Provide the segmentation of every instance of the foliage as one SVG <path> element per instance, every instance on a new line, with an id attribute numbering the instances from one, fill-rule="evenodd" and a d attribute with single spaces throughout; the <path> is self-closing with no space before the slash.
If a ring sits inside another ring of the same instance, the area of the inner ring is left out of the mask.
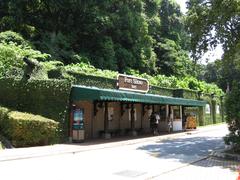
<path id="1" fill-rule="evenodd" d="M 236 148 L 240 148 L 240 111 L 239 113 L 240 105 L 240 83 L 235 81 L 232 88 L 231 92 L 227 94 L 225 101 L 226 116 L 226 120 L 229 126 L 229 128 L 230 134 L 225 137 L 225 141 L 227 144 L 231 144 Z"/>
<path id="2" fill-rule="evenodd" d="M 47 54 L 51 54 L 52 59 L 56 59 L 61 60 L 66 63 L 69 61 L 69 60 L 74 62 L 74 55 L 75 55 L 71 47 L 71 45 L 68 38 L 60 32 L 56 34 L 56 33 L 52 32 L 54 33 L 45 33 L 42 38 L 42 42 L 37 41 L 36 43 L 35 41 L 35 46 L 37 46 L 42 52 L 46 52 Z M 44 59 L 45 61 L 48 59 Z"/>
<path id="3" fill-rule="evenodd" d="M 190 39 L 187 35 L 185 29 L 184 21 L 184 17 L 181 12 L 179 5 L 175 1 L 169 0 L 163 0 L 161 1 L 146 1 L 146 13 L 148 16 L 149 27 L 149 31 L 154 41 L 153 47 L 156 54 L 156 67 L 155 69 L 156 73 L 171 76 L 173 75 L 178 77 L 182 77 L 186 75 L 195 75 L 194 70 L 193 72 L 194 65 L 192 61 L 188 56 L 187 50 L 189 49 L 189 43 Z"/>
<path id="4" fill-rule="evenodd" d="M 151 85 L 162 87 L 171 88 L 177 88 L 190 89 L 203 92 L 204 93 L 212 94 L 213 93 L 218 96 L 224 95 L 223 94 L 222 90 L 218 88 L 215 84 L 209 84 L 203 81 L 200 81 L 193 77 L 186 77 L 181 79 L 173 76 L 168 77 L 164 75 L 161 75 L 151 76 L 145 73 L 143 74 L 139 74 L 139 72 L 134 70 L 129 69 L 128 72 L 131 75 L 148 79 Z M 93 66 L 89 64 L 84 63 L 80 63 L 78 64 L 74 64 L 66 66 L 65 67 L 67 72 L 72 75 L 76 77 L 76 79 L 81 79 L 84 77 L 79 75 L 78 74 L 94 76 L 103 77 L 114 79 L 116 78 L 118 73 L 116 71 L 104 70 L 98 69 Z M 81 83 L 85 84 L 86 85 L 85 81 L 84 79 Z M 112 84 L 111 88 L 114 88 L 114 84 L 113 86 Z"/>
<path id="5" fill-rule="evenodd" d="M 4 130 L 3 129 L 4 122 L 7 118 L 7 114 L 11 111 L 7 108 L 3 107 L 0 106 L 0 131 Z"/>
<path id="6" fill-rule="evenodd" d="M 0 3 L 0 18 L 0 31 L 12 30 L 18 32 L 31 42 L 38 50 L 50 54 L 53 60 L 61 61 L 65 64 L 89 62 L 96 67 L 102 69 L 109 69 L 123 73 L 129 68 L 137 70 L 141 73 L 155 74 L 159 73 L 167 75 L 174 75 L 179 77 L 186 74 L 190 75 L 193 71 L 187 69 L 192 67 L 191 59 L 186 55 L 189 48 L 189 38 L 186 32 L 184 22 L 184 17 L 180 11 L 179 5 L 173 0 L 143 0 L 121 1 L 116 0 L 100 1 L 75 1 L 61 0 L 63 1 L 48 0 L 18 1 L 6 0 Z M 43 62 L 48 59 L 42 59 Z"/>
<path id="7" fill-rule="evenodd" d="M 177 77 L 184 77 L 188 75 L 192 75 L 195 76 L 195 74 L 193 70 L 194 69 L 194 65 L 192 61 L 188 56 L 188 54 L 186 51 L 182 50 L 180 46 L 176 44 L 176 42 L 172 40 L 168 39 L 163 39 L 155 45 L 155 51 L 157 55 L 158 59 L 156 63 L 158 70 L 159 73 L 169 76 L 173 75 Z"/>
<path id="8" fill-rule="evenodd" d="M 188 0 L 188 8 L 189 10 L 187 14 L 187 25 L 191 34 L 191 48 L 193 52 L 193 55 L 197 58 L 202 55 L 202 53 L 207 51 L 209 47 L 215 47 L 218 43 L 222 44 L 225 51 L 232 47 L 236 45 L 239 40 L 240 36 L 240 28 L 239 22 L 240 18 L 239 14 L 240 12 L 240 8 L 239 0 Z"/>
<path id="9" fill-rule="evenodd" d="M 191 36 L 191 47 L 193 51 L 193 55 L 197 58 L 204 52 L 205 52 L 211 47 L 215 47 L 219 43 L 223 45 L 224 55 L 222 61 L 218 61 L 212 65 L 209 65 L 207 70 L 212 70 L 205 76 L 211 80 L 217 80 L 217 84 L 222 88 L 230 92 L 227 96 L 225 105 L 230 134 L 225 138 L 226 144 L 231 144 L 235 147 L 240 148 L 240 139 L 239 106 L 239 84 L 238 84 L 240 77 L 240 56 L 239 52 L 240 44 L 240 5 L 239 0 L 197 0 L 189 0 L 188 5 L 189 10 L 187 20 L 188 25 Z"/>
<path id="10" fill-rule="evenodd" d="M 43 116 L 54 120 L 61 123 L 62 127 L 60 126 L 61 134 L 66 136 L 68 132 L 66 132 L 68 126 L 67 115 L 71 85 L 68 81 L 64 80 L 35 80 L 27 81 L 13 79 L 9 78 L 10 79 L 0 79 L 0 104 L 6 107 L 12 108 L 24 112 L 30 112 L 30 113 L 43 115 Z"/>
<path id="11" fill-rule="evenodd" d="M 17 147 L 30 146 L 43 145 L 55 143 L 58 141 L 58 124 L 60 123 L 53 121 L 53 120 L 42 117 L 42 116 L 25 113 L 14 111 L 9 111 L 8 109 L 1 107 L 0 110 L 0 114 L 4 115 L 5 116 L 0 116 L 1 130 L 4 135 L 11 141 L 13 145 Z"/>
<path id="12" fill-rule="evenodd" d="M 83 63 L 73 64 L 65 66 L 65 68 L 67 72 L 76 73 L 80 73 L 89 75 L 93 75 L 103 77 L 112 78 L 116 78 L 118 73 L 115 71 L 108 70 L 104 70 L 98 69 L 93 66 L 89 64 L 85 63 L 81 62 Z"/>
<path id="13" fill-rule="evenodd" d="M 227 88 L 227 82 L 225 78 L 224 77 L 226 74 L 224 70 L 223 64 L 223 60 L 217 60 L 211 63 L 206 64 L 208 65 L 202 65 L 202 68 L 201 79 L 208 83 L 216 83 L 221 89 L 226 90 Z"/>
<path id="14" fill-rule="evenodd" d="M 228 93 L 226 99 L 225 107 L 226 111 L 226 117 L 229 128 L 230 133 L 226 136 L 225 141 L 228 144 L 232 144 L 234 148 L 239 149 L 240 147 L 240 133 L 239 108 L 239 93 L 240 65 L 240 55 L 239 53 L 240 43 L 237 43 L 236 45 L 225 52 L 224 57 L 222 62 L 223 76 L 223 82 L 225 86 L 224 87 Z"/>
<path id="15" fill-rule="evenodd" d="M 12 75 L 15 76 L 19 76 L 19 77 L 23 76 L 23 70 L 25 66 L 23 61 L 23 57 L 27 57 L 31 59 L 41 61 L 46 61 L 51 56 L 49 55 L 33 49 L 31 47 L 27 41 L 23 39 L 23 37 L 16 33 L 9 31 L 7 31 L 5 32 L 0 33 L 0 77 Z"/>
<path id="16" fill-rule="evenodd" d="M 24 39 L 21 35 L 15 32 L 11 31 L 4 31 L 6 32 L 1 32 L 0 35 L 0 43 L 3 43 L 8 44 L 13 43 L 18 46 L 27 47 L 31 46 L 30 45 L 30 43 Z"/>

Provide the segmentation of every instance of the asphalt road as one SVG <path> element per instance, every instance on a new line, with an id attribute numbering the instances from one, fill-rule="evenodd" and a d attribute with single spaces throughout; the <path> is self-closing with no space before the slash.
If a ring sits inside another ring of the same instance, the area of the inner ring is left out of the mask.
<path id="1" fill-rule="evenodd" d="M 201 159 L 206 160 L 205 158 L 212 150 L 217 149 L 224 148 L 224 143 L 222 138 L 227 132 L 226 126 L 220 125 L 209 131 L 196 134 L 190 134 L 173 139 L 163 140 L 158 140 L 157 138 L 153 141 L 142 142 L 134 144 L 118 146 L 74 153 L 69 153 L 43 157 L 25 159 L 0 162 L 0 175 L 1 179 L 22 179 L 26 180 L 47 179 L 52 179 L 56 180 L 67 179 L 119 179 L 171 179 L 177 175 L 178 179 L 182 179 L 181 173 L 192 175 L 191 178 L 195 177 L 194 173 L 199 172 L 197 168 L 213 168 L 216 166 L 207 167 L 206 163 L 199 163 L 188 164 Z M 228 168 L 217 166 L 219 173 L 231 175 L 235 177 L 237 173 Z M 203 179 L 209 176 L 206 174 Z M 220 176 L 224 179 L 227 179 L 223 176 Z"/>

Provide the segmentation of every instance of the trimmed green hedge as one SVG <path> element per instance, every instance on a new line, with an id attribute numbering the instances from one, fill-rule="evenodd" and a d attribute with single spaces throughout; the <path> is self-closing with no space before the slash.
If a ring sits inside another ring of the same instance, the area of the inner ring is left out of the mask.
<path id="1" fill-rule="evenodd" d="M 69 100 L 71 88 L 71 82 L 64 80 L 34 80 L 28 81 L 18 80 L 9 78 L 0 79 L 0 105 L 10 108 L 18 110 L 17 111 L 33 113 L 34 114 L 38 114 L 43 116 L 54 120 L 60 123 L 62 131 L 62 135 L 67 138 L 68 132 L 68 112 Z"/>
<path id="2" fill-rule="evenodd" d="M 45 145 L 50 144 L 57 143 L 59 139 L 59 123 L 53 120 L 37 115 L 36 115 L 14 111 L 10 111 L 10 110 L 6 108 L 0 107 L 0 130 L 2 134 L 10 140 L 15 147 L 23 147 L 30 146 Z"/>
<path id="3" fill-rule="evenodd" d="M 173 95 L 173 93 L 174 89 L 168 88 L 164 88 L 156 86 L 151 86 L 149 92 L 149 93 L 154 94 L 163 95 L 164 96 L 168 96 L 172 97 Z"/>
<path id="4" fill-rule="evenodd" d="M 213 120 L 212 119 L 211 114 L 205 114 L 204 121 L 204 125 L 208 125 L 213 124 Z"/>
<path id="5" fill-rule="evenodd" d="M 116 89 L 116 79 L 106 78 L 107 77 L 102 77 L 87 75 L 79 73 L 67 72 L 75 78 L 74 84 L 76 84 L 88 86 L 92 86 L 101 88 L 110 89 Z"/>
<path id="6" fill-rule="evenodd" d="M 175 89 L 173 93 L 174 97 L 177 97 L 189 99 L 199 99 L 199 96 L 198 91 L 191 90 L 185 89 Z"/>

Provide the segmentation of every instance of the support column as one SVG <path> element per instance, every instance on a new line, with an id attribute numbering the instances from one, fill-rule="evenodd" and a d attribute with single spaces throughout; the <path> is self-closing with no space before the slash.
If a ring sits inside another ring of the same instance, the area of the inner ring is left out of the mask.
<path id="1" fill-rule="evenodd" d="M 169 105 L 166 105 L 166 120 L 168 120 L 169 114 Z"/>
<path id="2" fill-rule="evenodd" d="M 69 122 L 69 142 L 72 143 L 73 133 L 73 127 L 72 129 L 73 123 L 73 111 L 75 110 L 76 106 L 74 104 L 70 103 L 70 107 Z"/>
<path id="3" fill-rule="evenodd" d="M 105 106 L 104 117 L 104 138 L 106 139 L 110 139 L 111 137 L 111 135 L 108 131 L 109 127 L 108 112 L 108 102 L 105 102 Z"/>
<path id="4" fill-rule="evenodd" d="M 131 113 L 130 111 L 131 115 L 131 134 L 134 136 L 138 135 L 137 134 L 135 130 L 135 125 L 134 112 L 135 114 L 134 109 L 134 105 L 132 102 L 131 107 Z"/>
<path id="5" fill-rule="evenodd" d="M 204 124 L 205 111 L 205 107 L 203 106 L 202 106 L 198 108 L 199 118 L 199 126 L 203 126 Z"/>
<path id="6" fill-rule="evenodd" d="M 183 112 L 182 114 L 183 110 L 182 112 L 182 106 L 179 106 L 180 114 L 180 118 L 183 122 Z"/>
<path id="7" fill-rule="evenodd" d="M 225 121 L 224 116 L 224 107 L 223 100 L 223 96 L 221 96 L 220 99 L 220 109 L 221 119 L 223 123 Z"/>
<path id="8" fill-rule="evenodd" d="M 212 112 L 212 116 L 213 124 L 216 124 L 216 100 L 212 100 L 212 104 L 211 102 L 212 108 L 211 107 Z"/>
<path id="9" fill-rule="evenodd" d="M 154 113 L 155 112 L 155 108 L 153 103 L 152 108 L 152 112 Z"/>
<path id="10" fill-rule="evenodd" d="M 141 118 L 141 131 L 143 128 L 143 120 L 145 113 L 145 104 L 142 104 Z"/>

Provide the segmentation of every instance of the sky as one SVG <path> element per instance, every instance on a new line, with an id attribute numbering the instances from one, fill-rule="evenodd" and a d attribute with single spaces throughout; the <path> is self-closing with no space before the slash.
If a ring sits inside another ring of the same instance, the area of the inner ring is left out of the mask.
<path id="1" fill-rule="evenodd" d="M 201 59 L 201 63 L 206 64 L 209 62 L 212 62 L 216 60 L 217 59 L 221 59 L 221 57 L 223 53 L 222 46 L 220 44 L 213 50 L 209 51 L 206 53 L 204 55 Z M 181 7 L 181 11 L 185 14 L 187 12 L 186 5 L 186 1 L 188 0 L 175 0 L 180 6 Z"/>

